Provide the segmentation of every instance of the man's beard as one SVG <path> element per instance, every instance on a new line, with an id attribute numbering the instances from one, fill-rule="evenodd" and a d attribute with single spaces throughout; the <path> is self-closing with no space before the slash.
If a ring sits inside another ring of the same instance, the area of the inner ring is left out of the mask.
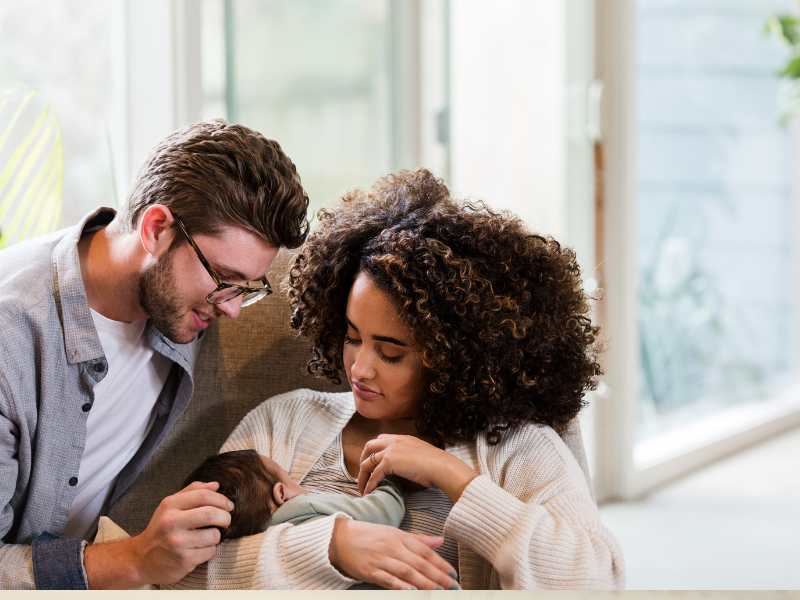
<path id="1" fill-rule="evenodd" d="M 187 343 L 193 340 L 195 336 L 181 331 L 180 323 L 184 314 L 184 308 L 174 288 L 175 283 L 172 250 L 142 274 L 139 280 L 139 301 L 152 323 L 161 333 L 174 342 L 179 343 Z"/>

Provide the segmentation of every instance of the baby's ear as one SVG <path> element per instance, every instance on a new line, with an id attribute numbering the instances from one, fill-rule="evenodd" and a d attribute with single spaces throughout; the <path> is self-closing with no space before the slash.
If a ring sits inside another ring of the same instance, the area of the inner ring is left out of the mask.
<path id="1" fill-rule="evenodd" d="M 272 492 L 275 503 L 279 506 L 283 505 L 287 500 L 286 488 L 282 482 L 276 482 L 273 487 Z"/>

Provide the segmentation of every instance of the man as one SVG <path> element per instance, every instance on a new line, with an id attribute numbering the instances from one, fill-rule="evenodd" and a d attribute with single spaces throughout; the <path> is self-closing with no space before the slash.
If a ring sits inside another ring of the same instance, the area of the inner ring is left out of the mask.
<path id="1" fill-rule="evenodd" d="M 277 144 L 244 127 L 217 121 L 197 124 L 168 136 L 146 161 L 122 214 L 103 207 L 74 227 L 2 250 L 0 261 L 0 588 L 109 588 L 174 582 L 213 556 L 221 527 L 228 526 L 232 504 L 210 484 L 195 483 L 161 502 L 144 532 L 128 540 L 87 546 L 99 516 L 129 488 L 190 400 L 198 335 L 217 317 L 237 318 L 241 308 L 266 296 L 271 290 L 265 274 L 280 247 L 297 248 L 307 235 L 307 199 L 295 167 Z"/>

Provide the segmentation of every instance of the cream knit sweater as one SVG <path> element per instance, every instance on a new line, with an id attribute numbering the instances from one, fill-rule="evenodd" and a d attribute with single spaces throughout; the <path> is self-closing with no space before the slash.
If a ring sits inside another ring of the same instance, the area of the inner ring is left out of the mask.
<path id="1" fill-rule="evenodd" d="M 458 541 L 460 583 L 464 589 L 604 589 L 624 587 L 623 555 L 613 536 L 601 523 L 585 477 L 572 454 L 555 431 L 546 426 L 528 425 L 506 432 L 498 445 L 489 445 L 481 434 L 476 441 L 446 448 L 480 473 L 467 487 L 445 521 L 445 533 Z M 264 533 L 221 543 L 216 558 L 195 570 L 175 587 L 225 589 L 344 589 L 355 582 L 339 573 L 329 562 L 328 551 L 335 515 L 299 525 L 284 524 L 268 528 Z M 284 465 L 294 479 L 300 482 L 353 415 L 355 409 L 351 393 L 321 393 L 304 388 L 268 399 L 248 414 L 224 444 L 221 451 L 252 448 Z"/>

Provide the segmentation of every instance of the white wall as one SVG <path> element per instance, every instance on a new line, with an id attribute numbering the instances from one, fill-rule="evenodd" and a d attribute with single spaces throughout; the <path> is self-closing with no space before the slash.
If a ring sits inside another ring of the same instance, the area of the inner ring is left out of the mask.
<path id="1" fill-rule="evenodd" d="M 451 183 L 457 195 L 486 200 L 492 207 L 511 210 L 526 220 L 532 229 L 563 238 L 567 228 L 565 164 L 566 91 L 565 80 L 566 48 L 565 39 L 565 5 L 561 2 L 502 0 L 490 3 L 479 0 L 458 0 L 451 3 L 452 61 Z"/>

